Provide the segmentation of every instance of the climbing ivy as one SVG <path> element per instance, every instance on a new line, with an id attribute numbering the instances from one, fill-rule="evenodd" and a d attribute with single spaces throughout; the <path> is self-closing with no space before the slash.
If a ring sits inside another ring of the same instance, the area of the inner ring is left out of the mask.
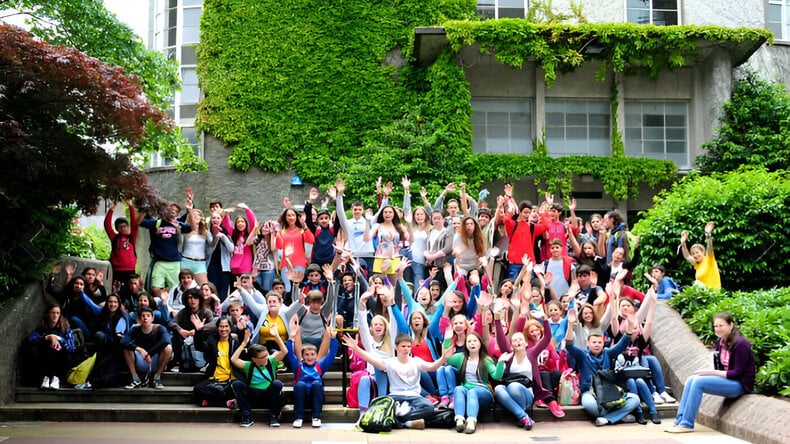
<path id="1" fill-rule="evenodd" d="M 513 19 L 479 21 L 475 14 L 475 0 L 398 0 L 389 3 L 349 0 L 335 4 L 305 0 L 295 0 L 286 7 L 271 0 L 205 0 L 201 23 L 201 44 L 198 51 L 200 83 L 206 96 L 200 106 L 197 125 L 229 146 L 228 166 L 244 171 L 255 165 L 266 171 L 296 170 L 304 179 L 325 186 L 341 175 L 349 181 L 349 190 L 362 197 L 370 191 L 377 175 L 396 181 L 404 175 L 433 193 L 449 181 L 465 181 L 472 190 L 484 182 L 532 176 L 536 183 L 554 191 L 570 194 L 573 174 L 589 174 L 603 182 L 604 191 L 618 201 L 636 197 L 641 183 L 654 186 L 677 179 L 677 169 L 673 162 L 625 157 L 621 135 L 617 130 L 616 83 L 612 83 L 612 157 L 575 156 L 551 158 L 537 139 L 533 155 L 476 154 L 472 153 L 471 94 L 462 68 L 454 61 L 454 54 L 464 45 L 477 45 L 508 66 L 521 68 L 532 62 L 544 69 L 546 83 L 550 88 L 557 76 L 572 71 L 586 61 L 600 62 L 596 78 L 603 81 L 610 74 L 645 72 L 654 77 L 660 70 L 678 67 L 693 56 L 700 38 L 716 43 L 770 39 L 769 31 L 710 27 L 660 27 L 626 24 L 572 25 Z M 411 63 L 415 26 L 444 26 L 450 45 L 429 68 Z M 585 54 L 582 49 L 593 44 L 604 48 L 599 54 Z"/>

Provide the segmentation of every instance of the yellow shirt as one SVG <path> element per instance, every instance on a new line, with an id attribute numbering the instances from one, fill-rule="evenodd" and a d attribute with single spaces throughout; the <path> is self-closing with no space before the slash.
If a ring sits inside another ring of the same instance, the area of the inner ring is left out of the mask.
<path id="1" fill-rule="evenodd" d="M 278 315 L 272 318 L 268 313 L 265 320 L 261 325 L 259 333 L 259 343 L 264 344 L 269 341 L 275 342 L 275 338 L 270 335 L 269 331 L 272 325 L 276 325 L 278 333 L 283 342 L 288 341 L 288 334 L 286 325 L 282 318 Z"/>
<path id="2" fill-rule="evenodd" d="M 218 353 L 216 366 L 213 377 L 219 381 L 226 381 L 230 380 L 232 375 L 231 368 L 229 345 L 230 345 L 228 341 L 219 341 L 217 344 Z"/>
<path id="3" fill-rule="evenodd" d="M 712 249 L 707 252 L 701 263 L 693 265 L 696 271 L 695 279 L 706 287 L 716 289 L 721 289 L 720 275 L 716 260 Z"/>

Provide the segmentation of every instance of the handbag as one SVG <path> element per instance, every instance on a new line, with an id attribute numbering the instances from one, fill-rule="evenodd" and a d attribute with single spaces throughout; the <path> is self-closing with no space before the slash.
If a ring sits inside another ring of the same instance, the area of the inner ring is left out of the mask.
<path id="1" fill-rule="evenodd" d="M 532 380 L 525 375 L 516 373 L 517 374 L 509 374 L 501 380 L 503 385 L 509 385 L 512 383 L 519 383 L 527 388 L 532 388 Z"/>
<path id="2" fill-rule="evenodd" d="M 629 379 L 636 379 L 640 378 L 646 380 L 652 380 L 652 373 L 649 368 L 640 366 L 628 366 L 630 367 L 625 367 L 615 372 L 617 376 L 626 380 Z"/>
<path id="3" fill-rule="evenodd" d="M 592 384 L 591 388 L 596 398 L 598 405 L 605 410 L 613 410 L 622 407 L 625 403 L 624 390 L 617 383 L 617 377 L 612 370 L 600 370 L 592 375 Z"/>
<path id="4" fill-rule="evenodd" d="M 68 371 L 67 380 L 69 384 L 75 385 L 85 384 L 95 365 L 97 355 L 95 353 Z"/>

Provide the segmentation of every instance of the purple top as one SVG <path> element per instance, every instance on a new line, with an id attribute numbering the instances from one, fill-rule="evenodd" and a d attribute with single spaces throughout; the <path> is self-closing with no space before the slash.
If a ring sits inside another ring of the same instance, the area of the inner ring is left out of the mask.
<path id="1" fill-rule="evenodd" d="M 726 373 L 727 379 L 738 380 L 742 385 L 745 393 L 750 393 L 753 391 L 756 371 L 756 366 L 750 343 L 747 339 L 738 334 L 730 351 L 729 364 Z M 722 347 L 721 338 L 715 343 L 714 362 L 714 366 L 716 370 L 726 370 L 720 360 L 720 355 Z"/>

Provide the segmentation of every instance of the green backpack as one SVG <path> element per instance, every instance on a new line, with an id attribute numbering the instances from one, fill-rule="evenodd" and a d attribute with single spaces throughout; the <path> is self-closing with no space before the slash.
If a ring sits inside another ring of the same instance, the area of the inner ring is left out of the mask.
<path id="1" fill-rule="evenodd" d="M 371 401 L 367 411 L 363 413 L 359 423 L 361 428 L 365 432 L 372 433 L 387 432 L 391 431 L 395 423 L 395 401 L 389 397 L 383 396 L 375 398 Z"/>

